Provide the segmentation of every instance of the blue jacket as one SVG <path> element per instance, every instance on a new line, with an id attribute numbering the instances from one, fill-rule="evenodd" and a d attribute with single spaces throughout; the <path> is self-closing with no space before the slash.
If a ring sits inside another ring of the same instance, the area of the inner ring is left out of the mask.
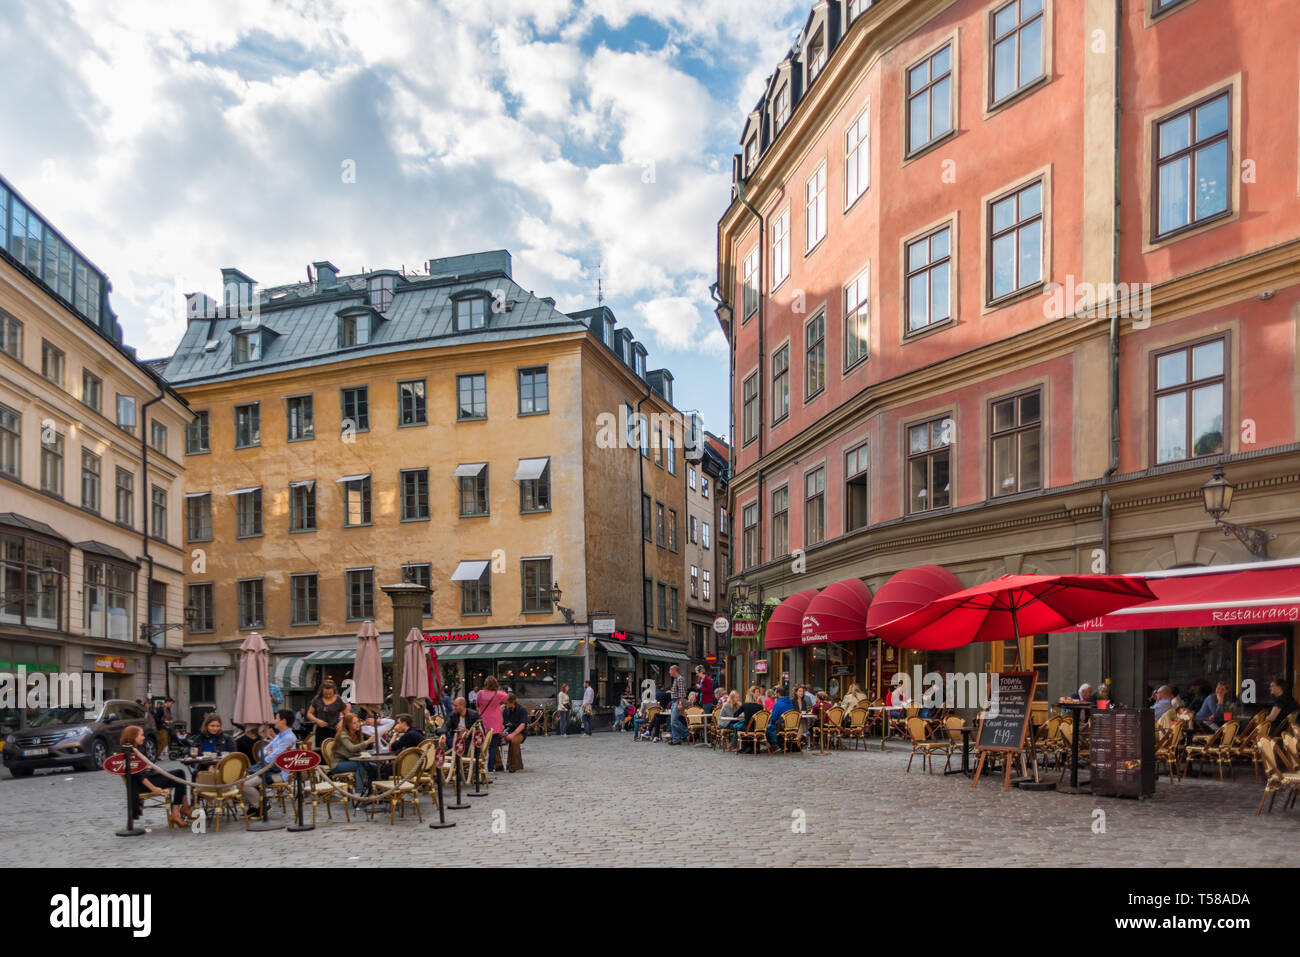
<path id="1" fill-rule="evenodd" d="M 794 709 L 794 705 L 789 696 L 782 696 L 774 702 L 768 727 L 768 737 L 775 740 L 776 732 L 780 730 L 782 716 L 786 713 Z"/>

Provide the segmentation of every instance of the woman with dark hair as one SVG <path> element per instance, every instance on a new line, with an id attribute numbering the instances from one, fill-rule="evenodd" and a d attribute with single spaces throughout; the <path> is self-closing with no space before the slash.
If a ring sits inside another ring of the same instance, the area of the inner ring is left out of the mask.
<path id="1" fill-rule="evenodd" d="M 333 737 L 338 726 L 340 716 L 351 711 L 351 706 L 337 695 L 336 684 L 331 680 L 326 680 L 321 686 L 320 694 L 313 699 L 307 711 L 308 720 L 315 725 L 315 742 L 318 749 L 328 738 Z"/>
<path id="2" fill-rule="evenodd" d="M 191 811 L 188 801 L 188 789 L 186 785 L 173 782 L 159 772 L 144 769 L 129 776 L 134 818 L 142 817 L 141 797 L 146 790 L 156 795 L 162 795 L 169 786 L 172 791 L 172 802 L 168 815 L 169 821 L 179 827 L 188 826 Z M 124 729 L 120 739 L 121 746 L 125 749 L 133 748 L 142 749 L 144 742 L 144 732 L 142 726 L 130 725 Z M 179 778 L 184 776 L 180 769 L 174 769 L 167 773 Z"/>
<path id="3" fill-rule="evenodd" d="M 1270 681 L 1270 691 L 1273 697 L 1270 703 L 1270 710 L 1266 719 L 1270 726 L 1269 737 L 1278 737 L 1286 727 L 1288 715 L 1300 709 L 1300 705 L 1291 694 L 1289 681 L 1279 675 Z"/>
<path id="4" fill-rule="evenodd" d="M 354 760 L 366 747 L 366 740 L 359 717 L 354 712 L 344 712 L 340 717 L 339 724 L 334 735 L 333 755 L 334 763 L 331 770 L 337 773 L 354 773 L 355 780 L 354 792 L 363 795 L 369 792 L 369 770 L 367 764 Z"/>

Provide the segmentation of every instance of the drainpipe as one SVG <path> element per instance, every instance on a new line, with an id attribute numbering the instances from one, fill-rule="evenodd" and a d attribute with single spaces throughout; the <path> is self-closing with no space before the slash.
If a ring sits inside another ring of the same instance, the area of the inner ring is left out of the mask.
<path id="1" fill-rule="evenodd" d="M 1113 191 L 1112 290 L 1118 290 L 1121 277 L 1121 214 L 1122 156 L 1121 152 L 1122 88 L 1122 72 L 1121 43 L 1123 24 L 1123 0 L 1115 0 L 1114 131 Z M 1109 325 L 1110 362 L 1109 367 L 1110 416 L 1109 420 L 1111 461 L 1102 478 L 1104 485 L 1110 482 L 1120 466 L 1120 322 L 1118 304 L 1113 302 Z M 1101 509 L 1103 572 L 1108 574 L 1113 571 L 1111 552 L 1111 528 L 1112 504 L 1108 489 L 1103 487 Z M 1102 680 L 1110 674 L 1109 638 L 1102 634 Z"/>
<path id="2" fill-rule="evenodd" d="M 147 671 L 146 698 L 152 698 L 152 663 L 154 652 L 151 630 L 151 602 L 154 579 L 154 562 L 149 545 L 149 522 L 151 514 L 151 495 L 148 477 L 148 452 L 149 446 L 148 411 L 151 406 L 163 400 L 166 394 L 165 386 L 160 382 L 158 394 L 142 406 L 140 417 L 142 463 L 141 468 L 142 532 L 142 546 L 148 569 L 147 573 L 145 619 L 142 629 L 147 644 Z M 165 675 L 165 694 L 169 694 L 169 675 Z"/>
<path id="3" fill-rule="evenodd" d="M 644 594 L 644 583 L 646 579 L 646 542 L 644 536 L 644 529 L 640 529 L 639 537 L 641 541 L 641 573 L 643 612 L 643 629 L 644 645 L 649 646 L 649 631 L 652 618 L 652 608 L 647 604 Z M 638 512 L 643 508 L 644 498 L 644 477 L 645 457 L 641 455 L 639 441 L 635 452 L 637 459 L 640 497 L 637 504 Z M 639 439 L 641 426 L 641 406 L 652 395 L 648 383 L 645 387 L 645 393 L 636 405 L 636 417 Z M 653 603 L 654 591 L 652 586 L 651 603 Z"/>

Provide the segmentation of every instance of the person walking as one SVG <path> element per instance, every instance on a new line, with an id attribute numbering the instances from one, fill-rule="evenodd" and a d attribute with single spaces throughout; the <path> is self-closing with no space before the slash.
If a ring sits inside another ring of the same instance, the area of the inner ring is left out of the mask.
<path id="1" fill-rule="evenodd" d="M 592 715 L 594 711 L 594 704 L 595 694 L 590 682 L 587 679 L 584 683 L 584 689 L 581 707 L 582 737 L 590 737 L 592 733 Z"/>
<path id="2" fill-rule="evenodd" d="M 696 667 L 697 684 L 700 696 L 699 702 L 705 713 L 712 713 L 716 704 L 713 681 L 708 675 L 703 665 Z"/>
<path id="3" fill-rule="evenodd" d="M 568 693 L 570 687 L 566 684 L 562 684 L 557 696 L 557 704 L 556 717 L 558 724 L 557 735 L 567 738 L 569 734 L 569 725 L 572 714 L 572 706 L 571 699 Z"/>
<path id="4" fill-rule="evenodd" d="M 669 722 L 671 733 L 671 745 L 680 745 L 688 733 L 685 721 L 681 714 L 688 693 L 686 677 L 680 673 L 678 665 L 674 664 L 669 668 L 670 684 L 669 694 L 671 703 Z"/>
<path id="5" fill-rule="evenodd" d="M 331 680 L 326 680 L 321 686 L 320 692 L 312 701 L 307 712 L 307 717 L 315 727 L 315 743 L 318 748 L 329 738 L 334 736 L 341 715 L 351 711 L 351 706 L 338 695 L 335 683 Z"/>

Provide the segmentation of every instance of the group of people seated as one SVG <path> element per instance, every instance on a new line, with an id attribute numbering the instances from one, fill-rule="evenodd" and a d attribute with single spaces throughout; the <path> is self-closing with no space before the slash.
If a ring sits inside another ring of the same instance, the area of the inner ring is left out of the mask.
<path id="1" fill-rule="evenodd" d="M 1242 703 L 1235 700 L 1228 684 L 1220 680 L 1212 689 L 1207 685 L 1190 688 L 1185 696 L 1174 686 L 1164 683 L 1149 695 L 1150 705 L 1158 727 L 1167 727 L 1175 720 L 1187 721 L 1192 728 L 1212 733 L 1217 731 L 1229 720 L 1234 720 L 1241 716 Z M 1264 704 L 1269 737 L 1279 736 L 1286 725 L 1288 716 L 1300 708 L 1292 694 L 1290 683 L 1280 676 L 1272 679 L 1269 684 L 1270 700 Z M 1076 695 L 1059 698 L 1060 703 L 1096 704 L 1097 700 L 1093 686 L 1085 682 L 1079 689 Z M 1088 714 L 1084 711 L 1082 720 L 1086 723 Z"/>

